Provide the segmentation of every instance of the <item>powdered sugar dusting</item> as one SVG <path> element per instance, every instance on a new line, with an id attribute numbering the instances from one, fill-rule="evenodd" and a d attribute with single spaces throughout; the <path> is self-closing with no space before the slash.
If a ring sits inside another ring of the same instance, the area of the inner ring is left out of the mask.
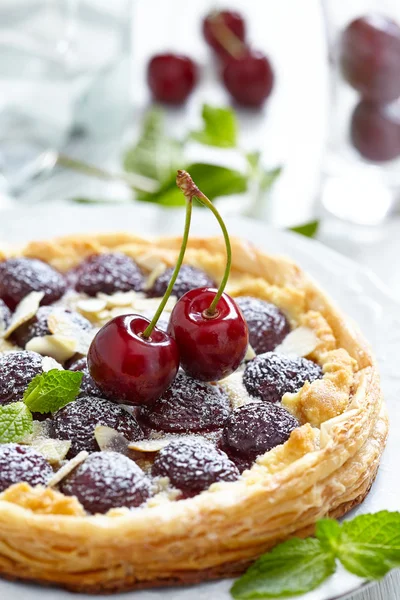
<path id="1" fill-rule="evenodd" d="M 26 482 L 32 486 L 41 485 L 47 485 L 53 472 L 49 464 L 42 455 L 28 446 L 24 446 L 17 444 L 4 444 L 0 446 L 0 493 L 15 483 Z"/>
<path id="2" fill-rule="evenodd" d="M 256 298 L 247 296 L 235 297 L 235 301 L 240 308 L 247 323 L 249 331 L 249 342 L 256 354 L 273 350 L 286 336 L 290 331 L 290 325 L 282 311 L 276 306 L 263 300 Z"/>

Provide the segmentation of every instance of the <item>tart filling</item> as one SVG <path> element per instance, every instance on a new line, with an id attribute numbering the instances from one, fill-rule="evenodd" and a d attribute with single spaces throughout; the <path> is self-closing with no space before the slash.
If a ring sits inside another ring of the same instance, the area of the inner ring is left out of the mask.
<path id="1" fill-rule="evenodd" d="M 312 411 L 312 401 L 303 410 L 304 398 L 323 378 L 340 377 L 350 387 L 356 364 L 344 352 L 332 349 L 333 336 L 321 315 L 308 313 L 297 316 L 285 309 L 277 289 L 274 299 L 280 306 L 269 300 L 264 283 L 255 280 L 252 285 L 233 283 L 232 291 L 247 323 L 250 343 L 245 360 L 233 374 L 218 382 L 207 383 L 195 379 L 180 371 L 171 385 L 151 406 L 134 407 L 116 403 L 97 386 L 88 369 L 85 353 L 99 328 L 116 316 L 135 313 L 150 316 L 165 290 L 172 270 L 159 261 L 146 270 L 144 256 L 137 261 L 123 254 L 111 252 L 89 256 L 63 274 L 37 259 L 7 259 L 0 265 L 12 295 L 4 290 L 0 306 L 4 323 L 3 337 L 10 345 L 0 358 L 0 403 L 19 402 L 34 376 L 44 372 L 44 360 L 60 361 L 62 368 L 83 373 L 79 398 L 53 414 L 33 416 L 43 421 L 30 437 L 18 444 L 0 446 L 1 451 L 22 464 L 3 477 L 2 490 L 16 483 L 46 484 L 46 473 L 67 473 L 52 486 L 66 495 L 75 496 L 88 513 L 106 512 L 112 508 L 137 509 L 160 493 L 160 482 L 169 501 L 177 501 L 206 491 L 213 483 L 236 481 L 261 457 L 265 460 L 271 450 L 287 442 L 293 431 L 308 423 L 317 428 L 322 424 Z M 200 285 L 217 285 L 214 278 L 198 267 L 184 264 L 158 326 L 166 330 L 171 312 L 178 298 Z M 319 413 L 334 416 L 346 407 L 321 397 Z M 36 481 L 27 456 L 43 465 L 42 478 Z M 65 470 L 66 461 L 84 453 L 84 458 L 71 471 Z M 99 443 L 100 429 L 107 430 L 107 442 Z M 341 387 L 333 381 L 332 392 L 339 395 Z M 324 368 L 329 357 L 335 367 Z"/>

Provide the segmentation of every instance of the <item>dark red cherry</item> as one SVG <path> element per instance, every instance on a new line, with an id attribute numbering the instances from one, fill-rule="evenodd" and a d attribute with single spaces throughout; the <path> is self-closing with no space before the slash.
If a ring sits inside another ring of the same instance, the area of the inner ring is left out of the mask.
<path id="1" fill-rule="evenodd" d="M 348 82 L 366 99 L 377 102 L 388 102 L 400 97 L 400 26 L 395 22 L 381 14 L 370 14 L 352 21 L 342 33 L 340 48 L 340 62 L 343 75 Z"/>
<path id="2" fill-rule="evenodd" d="M 180 371 L 171 386 L 157 401 L 153 406 L 141 408 L 138 413 L 138 420 L 148 427 L 166 432 L 179 433 L 193 433 L 213 431 L 222 427 L 226 421 L 231 411 L 229 398 L 219 385 L 198 382 Z"/>
<path id="3" fill-rule="evenodd" d="M 215 287 L 216 285 L 214 281 L 202 270 L 184 263 L 181 267 L 172 291 L 172 295 L 176 296 L 179 300 L 185 293 L 195 288 L 208 287 Z M 155 280 L 151 288 L 146 292 L 149 297 L 162 297 L 166 291 L 174 269 L 172 268 L 168 268 Z"/>
<path id="4" fill-rule="evenodd" d="M 220 481 L 235 481 L 239 476 L 238 469 L 225 453 L 217 449 L 209 442 L 200 439 L 180 440 L 173 441 L 158 452 L 152 467 L 152 476 L 168 477 L 172 486 L 180 490 L 184 497 L 191 497 L 209 488 L 211 484 Z"/>
<path id="5" fill-rule="evenodd" d="M 245 296 L 235 298 L 235 301 L 241 310 L 249 329 L 249 343 L 256 354 L 260 354 L 272 350 L 279 345 L 291 330 L 290 325 L 285 316 L 279 308 L 273 304 L 257 298 Z"/>
<path id="6" fill-rule="evenodd" d="M 147 80 L 154 99 L 160 102 L 172 104 L 181 104 L 186 100 L 195 87 L 198 78 L 197 67 L 194 61 L 186 56 L 169 53 L 155 55 L 150 61 L 147 68 Z"/>
<path id="7" fill-rule="evenodd" d="M 0 263 L 0 298 L 13 310 L 23 298 L 33 291 L 40 291 L 44 292 L 44 296 L 41 302 L 42 305 L 50 304 L 61 298 L 65 291 L 66 287 L 66 283 L 64 277 L 49 265 L 39 260 L 30 258 L 12 258 Z"/>
<path id="8" fill-rule="evenodd" d="M 73 457 L 81 451 L 94 452 L 99 449 L 94 433 L 97 425 L 107 426 L 116 430 L 130 441 L 135 441 L 143 439 L 143 432 L 135 418 L 120 406 L 103 398 L 83 396 L 55 413 L 51 425 L 54 436 L 59 439 L 71 441 L 71 447 L 67 458 Z"/>
<path id="9" fill-rule="evenodd" d="M 243 377 L 243 382 L 249 394 L 266 402 L 276 403 L 280 401 L 283 395 L 287 392 L 296 392 L 303 386 L 306 381 L 311 382 L 322 377 L 323 372 L 320 366 L 312 361 L 301 357 L 295 357 L 271 352 L 255 357 L 255 358 L 247 363 Z"/>
<path id="10" fill-rule="evenodd" d="M 86 357 L 82 357 L 69 365 L 68 369 L 72 371 L 78 371 L 83 373 L 83 376 L 80 387 L 80 392 L 79 396 L 87 396 L 102 397 L 102 391 L 98 387 L 91 376 L 88 369 Z"/>
<path id="11" fill-rule="evenodd" d="M 189 291 L 179 300 L 172 311 L 168 327 L 168 332 L 178 345 L 181 361 L 181 366 L 187 374 L 196 379 L 203 381 L 216 381 L 226 377 L 237 369 L 245 356 L 248 344 L 248 328 L 239 308 L 231 297 L 223 293 L 218 303 L 216 312 L 213 317 L 208 317 L 206 313 L 216 294 L 216 290 L 211 288 L 202 288 Z"/>
<path id="12" fill-rule="evenodd" d="M 260 455 L 285 442 L 295 428 L 299 427 L 299 422 L 286 410 L 280 406 L 269 403 L 250 403 L 234 410 L 224 427 L 222 446 L 232 458 L 236 456 L 242 459 L 254 460 Z"/>
<path id="13" fill-rule="evenodd" d="M 97 385 L 106 396 L 117 402 L 135 405 L 154 403 L 169 386 L 175 378 L 179 365 L 179 356 L 177 344 L 169 335 L 155 327 L 149 339 L 141 336 L 151 321 L 139 315 L 124 315 L 114 318 L 102 327 L 95 337 L 89 349 L 87 361 L 90 374 Z"/>
<path id="14" fill-rule="evenodd" d="M 35 352 L 20 350 L 22 351 L 8 352 L 0 355 L 0 405 L 7 404 L 21 400 L 28 385 L 35 376 L 43 373 L 42 364 L 42 357 Z"/>
<path id="15" fill-rule="evenodd" d="M 351 118 L 351 141 L 353 145 L 363 157 L 370 161 L 381 162 L 392 160 L 400 156 L 400 103 L 396 102 L 391 105 L 382 105 L 374 104 L 362 99 L 356 107 Z"/>
<path id="16" fill-rule="evenodd" d="M 32 486 L 41 485 L 45 486 L 53 474 L 53 471 L 50 465 L 40 453 L 30 447 L 12 443 L 0 445 L 0 492 L 2 492 L 12 485 L 21 482 L 25 482 Z"/>
<path id="17" fill-rule="evenodd" d="M 93 255 L 89 256 L 67 274 L 67 277 L 71 285 L 78 291 L 93 296 L 100 292 L 107 294 L 112 294 L 116 292 L 127 292 L 133 290 L 138 291 L 142 290 L 144 279 L 143 274 L 138 266 L 132 258 L 120 253 L 105 253 L 103 254 Z"/>
<path id="18" fill-rule="evenodd" d="M 64 494 L 76 496 L 85 509 L 90 513 L 105 513 L 112 508 L 124 507 L 129 508 L 137 507 L 144 503 L 151 495 L 151 486 L 150 481 L 136 463 L 119 453 L 111 451 L 94 453 L 90 456 L 60 483 L 61 490 Z"/>
<path id="19" fill-rule="evenodd" d="M 227 59 L 223 69 L 222 76 L 226 88 L 234 100 L 239 104 L 246 107 L 260 107 L 270 95 L 274 84 L 274 73 L 270 61 L 266 56 L 259 52 L 251 50 L 247 50 L 244 54 L 236 58 L 231 57 Z"/>
<path id="20" fill-rule="evenodd" d="M 20 347 L 24 348 L 31 339 L 35 337 L 42 337 L 50 334 L 50 331 L 48 327 L 48 318 L 55 310 L 55 308 L 51 306 L 44 306 L 39 308 L 34 317 L 22 325 L 12 334 L 11 339 Z M 73 323 L 77 325 L 81 330 L 90 331 L 92 328 L 91 323 L 85 318 L 77 312 L 68 310 L 66 309 L 65 311 Z M 61 308 L 57 307 L 57 311 L 59 312 Z"/>
<path id="21" fill-rule="evenodd" d="M 244 19 L 241 14 L 235 11 L 213 11 L 204 18 L 203 23 L 203 34 L 206 41 L 219 56 L 226 57 L 228 53 L 226 46 L 230 46 L 229 40 L 226 40 L 226 28 L 239 41 L 244 42 L 246 35 L 246 28 Z"/>

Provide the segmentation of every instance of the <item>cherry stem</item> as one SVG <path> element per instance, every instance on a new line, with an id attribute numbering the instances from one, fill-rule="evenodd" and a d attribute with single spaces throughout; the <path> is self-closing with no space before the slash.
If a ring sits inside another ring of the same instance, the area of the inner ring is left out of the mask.
<path id="1" fill-rule="evenodd" d="M 167 288 L 156 312 L 153 318 L 145 330 L 142 334 L 142 338 L 149 338 L 155 327 L 167 303 L 170 296 L 182 265 L 188 241 L 191 220 L 192 208 L 192 196 L 187 196 L 185 193 L 186 203 L 186 213 L 183 237 L 182 238 L 182 243 L 176 265 Z"/>
<path id="2" fill-rule="evenodd" d="M 225 23 L 221 14 L 217 12 L 210 18 L 210 23 L 213 35 L 226 52 L 234 58 L 239 58 L 245 54 L 246 46 L 232 31 Z"/>
<path id="3" fill-rule="evenodd" d="M 195 198 L 206 207 L 210 209 L 216 218 L 221 228 L 223 234 L 226 247 L 227 259 L 224 275 L 217 292 L 209 308 L 203 313 L 210 318 L 215 317 L 217 310 L 217 305 L 224 291 L 229 277 L 232 260 L 232 253 L 229 235 L 224 222 L 219 212 L 212 203 L 195 184 L 187 171 L 179 170 L 177 178 L 177 185 L 183 192 L 187 200 Z"/>

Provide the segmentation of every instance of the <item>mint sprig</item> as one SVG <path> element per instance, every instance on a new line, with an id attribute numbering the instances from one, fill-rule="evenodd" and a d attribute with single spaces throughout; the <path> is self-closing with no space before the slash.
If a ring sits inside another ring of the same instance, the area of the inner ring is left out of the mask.
<path id="1" fill-rule="evenodd" d="M 16 402 L 0 407 L 0 443 L 5 443 L 14 442 L 22 440 L 24 436 L 32 432 L 33 420 L 31 412 L 27 406 L 22 402 Z"/>
<path id="2" fill-rule="evenodd" d="M 78 394 L 83 375 L 83 373 L 64 370 L 53 369 L 48 372 L 36 375 L 27 388 L 23 397 L 23 401 L 30 411 L 35 412 L 44 413 L 55 412 L 74 400 Z"/>
<path id="3" fill-rule="evenodd" d="M 78 395 L 83 375 L 81 372 L 53 369 L 47 372 L 35 376 L 29 384 L 21 401 L 12 403 L 4 406 L 0 406 L 0 443 L 20 442 L 33 431 L 33 421 L 32 412 L 46 413 L 55 412 L 74 400 Z"/>
<path id="4" fill-rule="evenodd" d="M 203 128 L 198 131 L 191 131 L 190 137 L 202 144 L 223 148 L 233 148 L 237 147 L 237 141 L 238 125 L 235 112 L 231 108 L 221 107 L 213 107 L 208 104 L 204 104 L 202 110 Z"/>
<path id="5" fill-rule="evenodd" d="M 316 539 L 312 538 L 302 539 L 294 538 L 277 546 L 270 552 L 259 558 L 232 586 L 231 593 L 235 600 L 247 600 L 267 598 L 283 598 L 294 595 L 299 595 L 315 589 L 336 571 L 337 559 L 349 572 L 369 580 L 380 579 L 393 568 L 400 566 L 400 512 L 383 511 L 373 514 L 362 515 L 341 524 L 331 518 L 318 521 L 316 529 Z"/>

